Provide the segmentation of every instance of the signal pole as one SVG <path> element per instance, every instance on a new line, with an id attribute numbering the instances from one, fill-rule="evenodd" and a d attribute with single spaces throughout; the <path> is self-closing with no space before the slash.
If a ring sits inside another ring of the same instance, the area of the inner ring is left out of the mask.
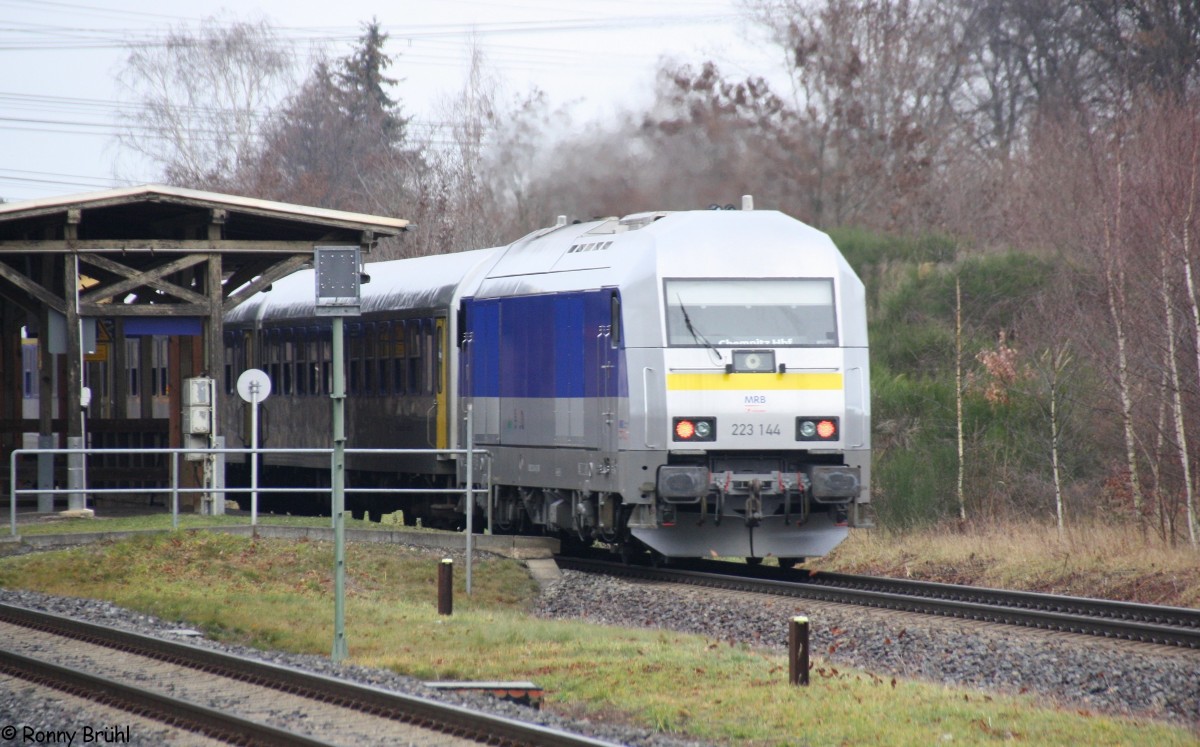
<path id="1" fill-rule="evenodd" d="M 360 247 L 315 247 L 316 315 L 332 317 L 332 385 L 331 389 L 333 454 L 331 468 L 331 509 L 334 533 L 334 586 L 335 590 L 334 635 L 331 658 L 335 663 L 341 663 L 348 655 L 345 631 L 345 541 L 344 537 L 345 443 L 344 316 L 359 316 L 361 303 Z"/>

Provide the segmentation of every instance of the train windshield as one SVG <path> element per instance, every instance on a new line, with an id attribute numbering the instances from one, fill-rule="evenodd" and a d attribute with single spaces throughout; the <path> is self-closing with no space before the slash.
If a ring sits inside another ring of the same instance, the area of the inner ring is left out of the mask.
<path id="1" fill-rule="evenodd" d="M 667 315 L 667 333 L 669 346 L 837 346 L 833 285 L 832 279 L 724 278 L 720 279 L 667 279 L 664 286 Z"/>

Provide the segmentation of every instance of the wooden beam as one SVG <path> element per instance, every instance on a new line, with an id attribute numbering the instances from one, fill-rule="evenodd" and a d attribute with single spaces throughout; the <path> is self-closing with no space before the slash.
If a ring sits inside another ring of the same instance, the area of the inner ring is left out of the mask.
<path id="1" fill-rule="evenodd" d="M 64 264 L 64 292 L 66 296 L 66 381 L 59 384 L 66 387 L 66 407 L 67 433 L 69 437 L 83 437 L 81 414 L 82 358 L 79 305 L 76 291 L 78 287 L 78 258 L 73 256 L 64 256 L 63 260 Z M 83 508 L 82 496 L 68 495 L 70 508 Z M 68 223 L 67 229 L 72 232 L 76 227 L 74 223 Z"/>
<path id="2" fill-rule="evenodd" d="M 209 312 L 207 322 L 204 326 L 207 346 L 204 352 L 204 362 L 210 377 L 217 381 L 218 391 L 223 391 L 224 362 L 223 318 L 222 255 L 215 253 L 209 256 L 205 281 L 205 288 L 209 297 Z M 214 418 L 212 436 L 218 436 L 219 418 Z"/>
<path id="3" fill-rule="evenodd" d="M 194 255 L 181 257 L 153 269 L 145 271 L 138 271 L 102 256 L 90 255 L 80 255 L 80 260 L 128 278 L 109 285 L 101 285 L 81 296 L 81 302 L 94 303 L 113 298 L 119 294 L 144 286 L 155 288 L 191 304 L 202 304 L 206 302 L 206 297 L 189 289 L 161 280 L 165 276 L 207 261 L 207 257 Z"/>
<path id="4" fill-rule="evenodd" d="M 54 295 L 39 284 L 35 282 L 5 263 L 0 261 L 0 276 L 17 286 L 32 296 L 42 304 L 61 314 L 66 314 L 66 304 L 64 300 Z"/>
<path id="5" fill-rule="evenodd" d="M 258 292 L 277 280 L 290 274 L 306 263 L 312 261 L 310 256 L 296 256 L 278 263 L 264 272 L 257 278 L 245 286 L 235 289 L 227 295 L 223 305 L 223 311 L 227 313 Z M 314 301 L 315 299 L 315 286 L 314 288 Z"/>
<path id="6" fill-rule="evenodd" d="M 183 303 L 175 304 L 162 303 L 148 304 L 81 304 L 79 312 L 81 316 L 94 317 L 126 317 L 149 316 L 190 317 L 207 317 L 209 312 L 209 306 L 207 302 L 199 304 L 187 304 Z"/>
<path id="7" fill-rule="evenodd" d="M 231 293 L 260 275 L 273 265 L 276 258 L 269 258 L 257 258 L 253 260 L 240 262 L 236 268 L 232 271 L 227 279 L 224 287 Z"/>
<path id="8" fill-rule="evenodd" d="M 314 245 L 322 240 L 331 241 L 339 239 L 331 237 L 317 240 L 289 241 L 277 240 L 261 241 L 224 239 L 220 240 L 102 239 L 78 240 L 0 240 L 0 254 L 14 254 L 36 252 L 63 253 L 78 253 L 113 252 L 146 254 L 165 253 L 251 253 L 286 254 L 305 253 L 312 254 Z M 341 240 L 349 243 L 357 237 L 357 231 L 353 237 L 348 236 Z"/>

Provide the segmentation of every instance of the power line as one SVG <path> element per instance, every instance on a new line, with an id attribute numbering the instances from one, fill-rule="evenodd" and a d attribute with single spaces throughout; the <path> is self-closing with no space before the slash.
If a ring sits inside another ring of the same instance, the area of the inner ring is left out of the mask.
<path id="1" fill-rule="evenodd" d="M 620 43 L 625 32 L 648 29 L 679 29 L 725 26 L 740 18 L 729 11 L 730 0 L 604 0 L 621 5 L 619 14 L 601 14 L 592 3 L 570 3 L 565 10 L 560 0 L 439 0 L 439 5 L 457 6 L 459 18 L 471 13 L 471 7 L 511 10 L 510 19 L 529 11 L 545 12 L 547 18 L 536 20 L 508 20 L 478 23 L 381 24 L 394 65 L 389 72 L 402 81 L 396 88 L 403 106 L 405 85 L 420 84 L 422 69 L 466 67 L 469 51 L 478 41 L 488 70 L 528 73 L 570 70 L 582 96 L 617 69 L 642 69 L 659 57 L 654 48 L 630 48 Z M 238 20 L 188 17 L 123 9 L 63 0 L 0 0 L 0 58 L 11 69 L 30 69 L 27 63 L 15 63 L 13 55 L 100 53 L 143 47 L 165 47 L 173 35 L 232 28 Z M 117 140 L 118 133 L 134 132 L 140 139 L 157 135 L 137 126 L 141 103 L 105 99 L 0 91 L 0 133 L 32 133 Z M 362 25 L 280 25 L 262 20 L 282 49 L 291 51 L 299 69 L 312 51 L 351 44 L 362 37 Z M 427 118 L 407 122 L 412 138 L 439 148 L 457 146 L 450 123 Z M 59 174 L 0 170 L 0 180 L 32 184 L 94 186 L 82 182 L 97 178 Z M 614 43 L 601 43 L 598 51 L 555 43 L 554 36 L 591 33 Z M 223 112 L 223 106 L 177 107 L 200 120 Z M 273 110 L 264 108 L 250 113 L 260 125 Z M 203 139 L 214 134 L 201 131 L 194 136 Z M 286 100 L 282 90 L 275 104 Z"/>

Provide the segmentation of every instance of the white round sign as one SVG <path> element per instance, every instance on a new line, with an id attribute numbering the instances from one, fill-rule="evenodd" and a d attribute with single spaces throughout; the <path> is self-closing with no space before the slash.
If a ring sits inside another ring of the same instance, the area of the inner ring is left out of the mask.
<path id="1" fill-rule="evenodd" d="M 245 402 L 262 402 L 271 394 L 271 381 L 267 374 L 259 369 L 247 369 L 238 378 L 236 388 L 239 395 Z"/>

